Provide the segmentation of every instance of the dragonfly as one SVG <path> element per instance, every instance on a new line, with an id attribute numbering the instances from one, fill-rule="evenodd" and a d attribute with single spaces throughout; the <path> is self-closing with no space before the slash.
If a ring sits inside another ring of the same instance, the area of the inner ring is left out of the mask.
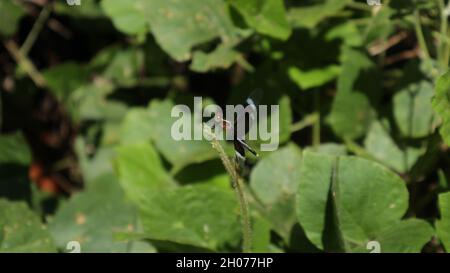
<path id="1" fill-rule="evenodd" d="M 238 164 L 239 167 L 243 168 L 245 163 L 246 155 L 246 151 L 248 151 L 254 155 L 259 156 L 257 152 L 245 141 L 245 136 L 256 122 L 257 120 L 257 104 L 260 100 L 262 96 L 262 90 L 257 89 L 246 99 L 244 104 L 242 104 L 244 111 L 239 111 L 233 124 L 228 120 L 224 119 L 220 114 L 216 114 L 215 119 L 216 123 L 224 130 L 228 133 L 232 133 L 233 137 L 233 141 L 235 153 L 235 160 Z M 249 121 L 247 124 L 247 116 Z M 244 130 L 237 130 L 241 128 Z"/>

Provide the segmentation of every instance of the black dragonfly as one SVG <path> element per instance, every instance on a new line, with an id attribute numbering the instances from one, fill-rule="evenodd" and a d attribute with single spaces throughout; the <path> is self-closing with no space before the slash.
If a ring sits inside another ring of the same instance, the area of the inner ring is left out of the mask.
<path id="1" fill-rule="evenodd" d="M 258 104 L 262 96 L 262 91 L 258 89 L 252 93 L 246 100 L 244 104 L 242 105 L 244 110 L 238 112 L 235 118 L 233 123 L 223 118 L 222 116 L 218 115 L 215 116 L 217 124 L 228 133 L 232 133 L 235 153 L 235 159 L 238 164 L 241 168 L 244 166 L 246 155 L 245 156 L 246 150 L 253 154 L 253 155 L 258 156 L 258 153 L 245 141 L 245 137 L 256 122 L 257 120 L 258 108 Z"/>

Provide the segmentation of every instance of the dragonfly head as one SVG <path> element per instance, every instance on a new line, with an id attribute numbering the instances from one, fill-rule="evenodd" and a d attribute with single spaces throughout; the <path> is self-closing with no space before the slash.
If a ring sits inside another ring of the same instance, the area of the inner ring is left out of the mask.
<path id="1" fill-rule="evenodd" d="M 232 126 L 231 127 L 231 122 L 227 120 L 222 117 L 222 114 L 218 113 L 216 113 L 215 118 L 215 122 L 221 127 L 226 130 L 230 129 Z"/>

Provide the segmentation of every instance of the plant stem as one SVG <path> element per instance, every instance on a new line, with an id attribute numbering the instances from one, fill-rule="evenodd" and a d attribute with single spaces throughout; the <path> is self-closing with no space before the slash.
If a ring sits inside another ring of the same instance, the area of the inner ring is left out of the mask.
<path id="1" fill-rule="evenodd" d="M 252 244 L 251 225 L 250 220 L 248 203 L 246 199 L 245 194 L 243 190 L 243 185 L 241 185 L 241 181 L 237 172 L 236 164 L 233 164 L 218 141 L 215 135 L 211 131 L 206 129 L 210 128 L 206 125 L 204 125 L 204 132 L 210 135 L 212 139 L 211 140 L 212 147 L 218 152 L 224 166 L 226 170 L 229 174 L 232 179 L 233 188 L 237 197 L 240 207 L 241 218 L 241 222 L 243 238 L 243 253 L 250 253 Z"/>
<path id="2" fill-rule="evenodd" d="M 369 12 L 372 12 L 372 7 L 365 3 L 355 2 L 350 2 L 346 4 L 347 7 L 352 8 L 358 10 Z"/>
<path id="3" fill-rule="evenodd" d="M 423 33 L 422 26 L 420 20 L 420 15 L 418 9 L 415 9 L 414 12 L 414 22 L 416 35 L 421 49 L 423 54 L 423 57 L 426 59 L 430 59 L 430 56 L 428 48 L 426 44 L 425 38 Z"/>
<path id="4" fill-rule="evenodd" d="M 447 9 L 445 5 L 444 0 L 437 0 L 439 9 L 440 17 L 440 36 L 438 50 L 438 61 L 440 64 L 442 69 L 445 70 L 447 69 L 450 57 L 450 45 L 447 40 L 448 30 L 448 22 L 447 17 L 448 19 Z M 450 1 L 449 4 L 450 6 Z"/>
<path id="5" fill-rule="evenodd" d="M 14 41 L 10 39 L 11 40 L 3 41 L 5 47 L 16 62 L 30 77 L 36 85 L 40 87 L 44 87 L 46 84 L 45 78 L 43 76 L 36 68 L 30 59 L 22 54 L 17 45 Z"/>
<path id="6" fill-rule="evenodd" d="M 314 95 L 314 111 L 315 109 L 314 115 L 317 117 L 316 120 L 313 125 L 313 137 L 312 135 L 313 141 L 313 146 L 316 147 L 320 145 L 320 133 L 321 129 L 320 124 L 320 92 L 319 90 L 315 90 Z"/>
<path id="7" fill-rule="evenodd" d="M 308 115 L 301 120 L 295 123 L 291 126 L 291 133 L 293 133 L 301 130 L 309 126 L 314 125 L 319 118 L 317 114 L 313 113 L 313 114 Z"/>
<path id="8" fill-rule="evenodd" d="M 358 156 L 364 158 L 372 160 L 372 161 L 381 162 L 377 159 L 369 152 L 366 149 L 355 142 L 349 139 L 344 139 L 344 142 L 348 150 Z"/>
<path id="9" fill-rule="evenodd" d="M 42 30 L 48 17 L 50 16 L 51 10 L 50 4 L 46 4 L 41 11 L 31 30 L 21 48 L 20 49 L 21 53 L 26 57 L 33 46 L 39 34 Z"/>

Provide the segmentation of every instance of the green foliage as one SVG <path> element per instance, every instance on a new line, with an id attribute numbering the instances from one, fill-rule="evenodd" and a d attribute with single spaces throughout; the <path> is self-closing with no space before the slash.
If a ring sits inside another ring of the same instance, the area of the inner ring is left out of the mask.
<path id="1" fill-rule="evenodd" d="M 139 209 L 143 228 L 143 238 L 166 241 L 182 244 L 187 244 L 208 249 L 215 250 L 224 245 L 228 240 L 236 237 L 237 205 L 230 191 L 221 189 L 213 185 L 205 185 L 176 187 L 174 183 L 163 169 L 155 150 L 149 144 L 134 144 L 119 148 L 117 163 L 121 182 L 127 195 L 136 205 Z"/>
<path id="2" fill-rule="evenodd" d="M 66 246 L 69 241 L 76 241 L 80 243 L 82 247 L 81 252 L 132 252 L 155 251 L 150 245 L 145 246 L 134 243 L 129 244 L 122 242 L 116 242 L 114 238 L 114 233 L 122 231 L 132 232 L 138 229 L 137 213 L 132 205 L 125 202 L 123 193 L 117 181 L 110 175 L 98 177 L 95 181 L 91 181 L 87 190 L 75 196 L 68 202 L 62 205 L 52 220 L 50 226 L 50 231 L 55 239 L 57 245 L 61 250 L 66 251 Z"/>

